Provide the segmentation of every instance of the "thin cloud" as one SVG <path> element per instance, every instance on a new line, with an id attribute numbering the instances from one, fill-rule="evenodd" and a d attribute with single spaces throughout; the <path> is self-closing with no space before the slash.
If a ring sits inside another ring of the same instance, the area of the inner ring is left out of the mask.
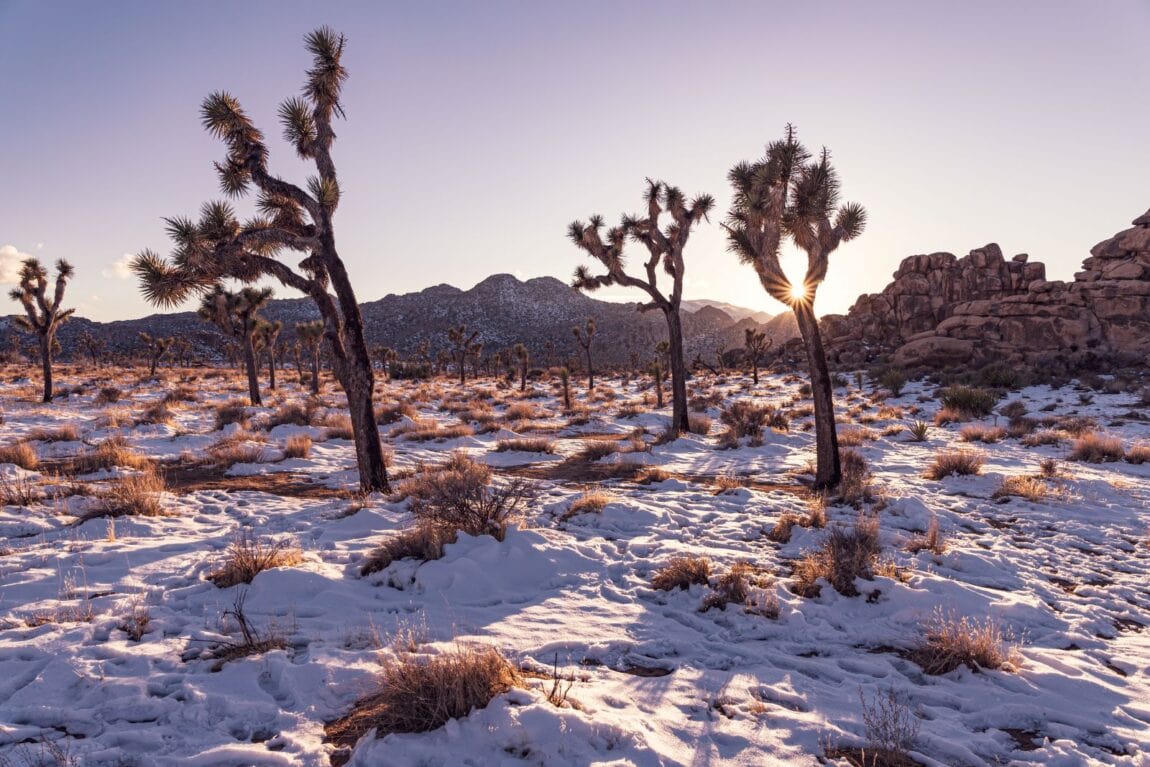
<path id="1" fill-rule="evenodd" d="M 125 254 L 120 258 L 113 262 L 111 266 L 102 270 L 101 275 L 106 278 L 127 279 L 133 276 L 129 265 L 134 257 L 130 254 Z"/>
<path id="2" fill-rule="evenodd" d="M 19 282 L 19 271 L 23 260 L 32 257 L 28 254 L 21 252 L 14 246 L 10 244 L 0 246 L 0 284 L 15 284 Z"/>

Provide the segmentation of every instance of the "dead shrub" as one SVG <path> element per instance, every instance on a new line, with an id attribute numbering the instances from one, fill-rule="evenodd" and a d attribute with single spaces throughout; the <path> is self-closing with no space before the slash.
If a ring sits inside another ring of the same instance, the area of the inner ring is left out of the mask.
<path id="1" fill-rule="evenodd" d="M 725 473 L 716 477 L 713 483 L 715 489 L 714 494 L 719 495 L 738 490 L 746 485 L 746 479 L 729 473 Z"/>
<path id="2" fill-rule="evenodd" d="M 309 426 L 315 415 L 315 405 L 310 402 L 306 405 L 294 402 L 282 404 L 270 417 L 267 426 L 269 430 L 281 425 Z"/>
<path id="3" fill-rule="evenodd" d="M 535 404 L 528 402 L 517 402 L 510 405 L 505 412 L 504 416 L 506 421 L 533 420 L 542 417 L 542 412 Z"/>
<path id="4" fill-rule="evenodd" d="M 289 437 L 286 441 L 284 447 L 284 454 L 286 459 L 297 458 L 308 458 L 313 444 L 311 437 L 305 434 L 298 434 Z"/>
<path id="5" fill-rule="evenodd" d="M 565 520 L 581 514 L 590 513 L 599 513 L 610 503 L 614 501 L 614 496 L 605 490 L 597 489 L 589 489 L 572 501 L 569 507 L 563 514 L 561 519 Z"/>
<path id="6" fill-rule="evenodd" d="M 403 432 L 404 439 L 417 442 L 428 441 L 443 441 L 474 435 L 474 428 L 461 422 L 456 424 L 446 426 L 436 423 L 422 428 L 418 428 Z"/>
<path id="7" fill-rule="evenodd" d="M 415 407 L 408 403 L 402 402 L 398 402 L 391 405 L 382 405 L 376 408 L 375 415 L 378 424 L 385 425 L 395 423 L 406 417 L 414 419 L 418 416 L 418 412 Z"/>
<path id="8" fill-rule="evenodd" d="M 575 459 L 592 462 L 613 454 L 619 452 L 619 446 L 617 442 L 611 440 L 591 439 L 587 439 L 582 442 L 583 446 L 580 451 L 576 454 Z"/>
<path id="9" fill-rule="evenodd" d="M 975 671 L 982 669 L 996 669 L 1013 670 L 1019 663 L 1019 657 L 1012 635 L 1004 632 L 996 620 L 991 618 L 981 621 L 938 610 L 923 628 L 923 635 L 917 646 L 910 654 L 910 658 L 924 669 L 925 673 L 935 675 L 948 673 L 964 665 Z"/>
<path id="10" fill-rule="evenodd" d="M 129 608 L 128 612 L 121 621 L 117 628 L 125 632 L 132 641 L 139 642 L 145 634 L 149 632 L 151 626 L 150 621 L 150 613 L 148 607 L 138 601 L 133 601 Z"/>
<path id="11" fill-rule="evenodd" d="M 155 402 L 143 410 L 140 416 L 135 419 L 135 425 L 169 425 L 173 423 L 175 415 L 167 399 Z"/>
<path id="12" fill-rule="evenodd" d="M 47 498 L 47 494 L 35 479 L 28 477 L 8 478 L 0 477 L 0 505 L 7 506 L 29 506 L 40 503 Z"/>
<path id="13" fill-rule="evenodd" d="M 117 402 L 122 398 L 123 394 L 122 389 L 112 386 L 107 386 L 100 389 L 95 399 L 95 403 L 99 405 L 112 404 Z"/>
<path id="14" fill-rule="evenodd" d="M 884 692 L 877 692 L 868 700 L 860 686 L 859 697 L 865 731 L 865 746 L 860 755 L 863 767 L 909 767 L 918 764 L 908 755 L 918 737 L 921 721 L 912 711 L 907 700 L 897 694 L 893 686 Z"/>
<path id="15" fill-rule="evenodd" d="M 455 542 L 455 533 L 436 524 L 418 523 L 393 536 L 367 555 L 360 569 L 361 577 L 383 570 L 393 562 L 408 558 L 415 558 L 425 562 L 441 558 L 445 544 Z"/>
<path id="16" fill-rule="evenodd" d="M 1069 460 L 1092 463 L 1098 463 L 1120 461 L 1125 457 L 1125 451 L 1121 438 L 1091 432 L 1085 434 L 1074 441 L 1072 450 L 1068 457 Z"/>
<path id="17" fill-rule="evenodd" d="M 686 590 L 692 585 L 707 585 L 711 574 L 710 560 L 705 557 L 685 555 L 674 557 L 664 566 L 655 571 L 651 577 L 651 587 L 656 590 L 669 591 L 676 589 Z"/>
<path id="18" fill-rule="evenodd" d="M 251 441 L 251 435 L 241 432 L 236 432 L 235 434 L 221 438 L 207 448 L 206 452 L 209 458 L 216 464 L 220 466 L 230 466 L 240 463 L 263 463 L 266 459 L 266 454 L 262 446 Z"/>
<path id="19" fill-rule="evenodd" d="M 711 418 L 705 415 L 691 412 L 688 416 L 688 430 L 693 434 L 704 436 L 710 433 L 713 422 Z"/>
<path id="20" fill-rule="evenodd" d="M 1014 496 L 1024 498 L 1032 502 L 1041 502 L 1045 497 L 1048 490 L 1047 486 L 1040 478 L 1022 475 L 1011 475 L 1004 478 L 999 488 L 993 493 L 992 498 L 996 499 Z"/>
<path id="21" fill-rule="evenodd" d="M 1125 460 L 1132 464 L 1141 464 L 1150 461 L 1150 444 L 1143 443 L 1139 443 L 1134 445 L 1126 451 Z"/>
<path id="22" fill-rule="evenodd" d="M 774 542 L 782 544 L 788 543 L 792 537 L 793 527 L 801 523 L 799 517 L 790 513 L 784 513 L 768 533 L 767 535 L 768 539 Z"/>
<path id="23" fill-rule="evenodd" d="M 876 497 L 871 484 L 871 473 L 865 458 L 857 451 L 850 449 L 845 449 L 840 452 L 840 480 L 837 490 L 840 501 L 845 504 L 858 508 L 864 503 L 873 502 Z"/>
<path id="24" fill-rule="evenodd" d="M 720 411 L 720 421 L 734 432 L 736 438 L 748 437 L 755 438 L 760 436 L 764 426 L 781 431 L 789 431 L 789 420 L 785 414 L 770 405 L 756 403 L 750 400 L 738 400 Z"/>
<path id="25" fill-rule="evenodd" d="M 1046 445 L 1056 445 L 1062 442 L 1064 437 L 1062 433 L 1051 429 L 1041 429 L 1025 435 L 1021 440 L 1021 444 L 1026 447 L 1034 447 Z"/>
<path id="26" fill-rule="evenodd" d="M 993 426 L 982 424 L 970 424 L 962 428 L 960 432 L 960 440 L 964 442 L 979 442 L 987 444 L 992 444 L 1000 441 L 1006 437 L 1006 429 L 1000 426 Z"/>
<path id="27" fill-rule="evenodd" d="M 39 442 L 59 442 L 78 441 L 80 438 L 80 432 L 77 426 L 72 424 L 68 424 L 54 428 L 37 427 L 30 430 L 25 437 L 26 441 Z"/>
<path id="28" fill-rule="evenodd" d="M 187 385 L 179 385 L 166 394 L 163 401 L 167 403 L 188 402 L 196 402 L 200 399 L 197 390 Z"/>
<path id="29" fill-rule="evenodd" d="M 858 596 L 855 579 L 871 580 L 881 551 L 878 516 L 860 516 L 851 528 L 834 527 L 829 530 L 820 547 L 796 563 L 794 589 L 800 596 L 817 596 L 819 592 L 818 579 L 823 578 L 837 591 L 845 596 Z"/>
<path id="30" fill-rule="evenodd" d="M 873 441 L 877 438 L 873 430 L 863 427 L 853 427 L 851 428 L 845 428 L 838 431 L 838 441 L 840 446 L 845 447 L 858 447 L 863 445 L 868 441 Z"/>
<path id="31" fill-rule="evenodd" d="M 327 725 L 326 732 L 328 739 L 349 747 L 373 728 L 380 737 L 393 733 L 418 733 L 436 730 L 450 720 L 465 717 L 474 710 L 484 708 L 495 697 L 523 685 L 520 675 L 499 651 L 490 647 L 474 647 L 457 644 L 448 650 L 431 656 L 405 652 L 383 663 L 378 692 L 358 702 L 347 716 Z"/>
<path id="32" fill-rule="evenodd" d="M 34 447 L 26 442 L 21 441 L 13 444 L 0 447 L 0 464 L 13 464 L 30 471 L 35 470 L 39 464 L 38 456 Z"/>
<path id="33" fill-rule="evenodd" d="M 545 438 L 518 438 L 500 440 L 496 443 L 495 452 L 522 452 L 552 454 L 555 452 L 555 441 Z"/>
<path id="34" fill-rule="evenodd" d="M 634 481 L 638 484 L 644 485 L 659 483 L 675 477 L 672 473 L 661 467 L 655 466 L 646 466 L 635 476 Z"/>
<path id="35" fill-rule="evenodd" d="M 747 604 L 750 594 L 752 570 L 746 562 L 739 562 L 718 578 L 710 593 L 705 597 L 701 608 L 704 612 L 713 608 L 725 609 L 726 605 L 732 603 L 743 605 Z"/>
<path id="36" fill-rule="evenodd" d="M 525 480 L 514 478 L 497 487 L 491 485 L 492 474 L 490 468 L 474 461 L 460 453 L 455 453 L 445 467 L 419 475 L 406 483 L 404 489 L 410 498 L 410 510 L 416 518 L 424 522 L 475 536 L 489 534 L 501 541 L 505 537 L 507 526 L 520 517 L 534 495 L 534 487 Z"/>
<path id="37" fill-rule="evenodd" d="M 258 573 L 271 568 L 293 566 L 303 561 L 301 548 L 285 540 L 275 541 L 257 538 L 250 531 L 242 531 L 234 537 L 226 552 L 223 564 L 206 578 L 222 589 L 242 583 L 250 583 Z"/>
<path id="38" fill-rule="evenodd" d="M 219 430 L 228 425 L 234 423 L 245 429 L 249 426 L 248 404 L 242 400 L 234 399 L 219 405 L 215 408 L 215 430 Z"/>
<path id="39" fill-rule="evenodd" d="M 943 450 L 936 454 L 925 475 L 928 479 L 939 480 L 952 475 L 978 475 L 986 461 L 983 454 L 976 451 L 958 449 L 960 450 Z"/>
<path id="40" fill-rule="evenodd" d="M 330 439 L 354 440 L 354 432 L 352 422 L 349 415 L 338 413 L 329 413 L 323 420 L 322 425 L 325 430 L 326 437 Z"/>
<path id="41" fill-rule="evenodd" d="M 93 449 L 84 451 L 75 457 L 72 462 L 73 470 L 80 475 L 114 467 L 142 469 L 151 465 L 151 461 L 145 457 L 129 449 L 125 437 L 117 435 L 106 439 Z"/>

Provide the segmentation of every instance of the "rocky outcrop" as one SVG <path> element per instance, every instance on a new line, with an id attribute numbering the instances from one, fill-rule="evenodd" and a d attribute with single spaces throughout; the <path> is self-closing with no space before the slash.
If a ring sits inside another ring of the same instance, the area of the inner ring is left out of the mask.
<path id="1" fill-rule="evenodd" d="M 877 348 L 892 352 L 893 363 L 909 366 L 978 365 L 1001 360 L 1066 372 L 1103 364 L 1144 364 L 1150 354 L 1150 211 L 1134 220 L 1133 226 L 1096 245 L 1073 281 L 1045 281 L 1039 265 L 1022 262 L 1021 280 L 993 296 L 971 296 L 952 304 L 942 302 L 937 323 L 925 330 L 921 325 L 925 310 L 903 322 L 897 319 L 898 330 L 887 330 Z M 861 298 L 846 319 L 828 325 L 829 335 L 840 325 L 865 327 L 876 322 Z M 900 270 L 894 282 L 880 296 L 897 295 Z M 835 334 L 827 345 L 835 349 L 845 339 Z"/>
<path id="2" fill-rule="evenodd" d="M 833 315 L 822 318 L 823 329 L 832 358 L 843 363 L 862 362 L 899 347 L 919 334 L 932 331 L 953 314 L 957 306 L 977 300 L 997 300 L 1010 296 L 1026 294 L 1030 285 L 1045 280 L 1045 269 L 1042 263 L 1030 263 L 1026 254 L 1020 254 L 1007 261 L 998 245 L 991 243 L 960 258 L 948 253 L 912 256 L 903 260 L 892 281 L 881 293 L 860 296 L 847 315 Z"/>

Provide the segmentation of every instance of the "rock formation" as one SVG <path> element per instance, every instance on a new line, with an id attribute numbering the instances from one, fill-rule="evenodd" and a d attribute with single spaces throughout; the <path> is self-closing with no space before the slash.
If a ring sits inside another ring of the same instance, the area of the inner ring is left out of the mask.
<path id="1" fill-rule="evenodd" d="M 1105 364 L 1142 364 L 1150 353 L 1150 216 L 1150 211 L 1134 220 L 1133 226 L 1096 245 L 1073 281 L 1046 281 L 1043 266 L 1020 256 L 1006 263 L 995 245 L 985 247 L 956 262 L 946 254 L 906 258 L 891 284 L 881 294 L 861 297 L 846 317 L 825 318 L 829 346 L 842 363 L 863 362 L 890 351 L 893 363 L 906 366 L 979 365 L 1002 359 L 1064 372 Z"/>

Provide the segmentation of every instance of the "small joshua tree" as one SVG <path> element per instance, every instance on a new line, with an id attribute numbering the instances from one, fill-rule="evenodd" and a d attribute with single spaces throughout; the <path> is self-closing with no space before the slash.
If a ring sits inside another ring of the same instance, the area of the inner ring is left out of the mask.
<path id="1" fill-rule="evenodd" d="M 310 388 L 313 395 L 319 395 L 320 354 L 322 342 L 324 337 L 324 324 L 322 320 L 310 321 L 312 322 L 297 323 L 295 327 L 297 338 L 309 355 L 311 364 Z"/>
<path id="2" fill-rule="evenodd" d="M 588 391 L 594 390 L 594 373 L 592 363 L 592 346 L 596 330 L 596 325 L 593 318 L 588 318 L 586 322 L 585 331 L 577 326 L 572 328 L 573 334 L 579 344 L 584 350 L 586 359 L 588 380 Z"/>
<path id="3" fill-rule="evenodd" d="M 355 445 L 361 492 L 390 491 L 374 409 L 374 374 L 365 338 L 363 318 L 348 270 L 337 249 L 333 220 L 342 195 L 332 151 L 335 138 L 332 121 L 345 115 L 340 95 L 348 73 L 342 62 L 346 38 L 325 26 L 305 36 L 305 44 L 313 59 L 300 95 L 287 98 L 278 109 L 284 137 L 302 160 L 313 165 L 316 172 L 302 187 L 273 174 L 269 167 L 269 148 L 264 136 L 231 93 L 213 92 L 201 105 L 203 127 L 226 144 L 227 155 L 216 167 L 224 193 L 241 197 L 255 190 L 258 215 L 242 223 L 230 204 L 218 201 L 204 204 L 198 221 L 180 217 L 165 219 L 175 248 L 167 260 L 146 249 L 132 262 L 146 298 L 153 304 L 173 306 L 193 296 L 206 294 L 223 281 L 236 280 L 247 285 L 270 278 L 311 298 L 320 314 L 335 376 L 346 395 Z M 288 251 L 300 259 L 294 266 L 280 258 Z"/>
<path id="4" fill-rule="evenodd" d="M 694 224 L 706 219 L 715 202 L 710 195 L 699 195 L 689 202 L 679 188 L 647 179 L 647 217 L 625 215 L 620 225 L 607 231 L 605 242 L 600 232 L 604 223 L 601 216 L 590 217 L 589 226 L 578 220 L 569 226 L 568 236 L 581 248 L 605 267 L 606 274 L 592 275 L 583 265 L 576 270 L 573 286 L 589 292 L 603 286 L 616 285 L 640 288 L 649 296 L 650 302 L 639 305 L 639 311 L 662 310 L 668 327 L 673 409 L 671 430 L 674 434 L 689 430 L 686 385 L 686 372 L 680 311 L 685 267 L 683 252 Z M 649 255 L 644 264 L 643 278 L 626 274 L 623 252 L 627 236 L 645 246 Z M 657 282 L 660 267 L 671 278 L 672 284 L 669 294 L 660 289 Z M 663 212 L 669 213 L 671 220 L 663 229 L 658 220 Z M 585 350 L 590 352 L 590 334 Z"/>
<path id="5" fill-rule="evenodd" d="M 250 403 L 255 407 L 262 404 L 258 380 L 258 365 L 256 353 L 256 339 L 262 320 L 258 313 L 272 297 L 272 290 L 268 288 L 259 289 L 248 287 L 234 294 L 217 285 L 212 291 L 204 295 L 198 312 L 201 317 L 215 325 L 239 344 L 247 373 Z"/>
<path id="6" fill-rule="evenodd" d="M 161 360 L 169 353 L 173 346 L 175 341 L 173 337 L 162 338 L 152 336 L 145 332 L 139 332 L 139 338 L 144 345 L 149 361 L 149 378 L 155 378 L 157 368 Z"/>
<path id="7" fill-rule="evenodd" d="M 391 370 L 400 357 L 396 349 L 385 346 L 377 346 L 375 349 L 375 356 L 378 361 L 387 380 L 391 379 Z"/>
<path id="8" fill-rule="evenodd" d="M 513 349 L 513 352 L 518 365 L 520 376 L 520 391 L 525 391 L 530 355 L 528 350 L 524 344 L 518 342 Z"/>
<path id="9" fill-rule="evenodd" d="M 26 331 L 36 333 L 38 337 L 43 379 L 43 403 L 51 402 L 53 394 L 52 367 L 52 355 L 57 343 L 56 334 L 60 326 L 74 314 L 74 309 L 62 309 L 61 305 L 68 280 L 73 276 L 74 269 L 66 260 L 60 259 L 56 264 L 57 273 L 53 293 L 49 295 L 48 290 L 49 284 L 47 271 L 38 259 L 30 258 L 23 261 L 19 273 L 20 282 L 9 294 L 12 299 L 21 303 L 27 316 L 16 318 L 16 322 Z"/>
<path id="10" fill-rule="evenodd" d="M 76 338 L 77 345 L 88 358 L 93 367 L 99 367 L 107 351 L 105 342 L 88 331 L 83 331 Z"/>
<path id="11" fill-rule="evenodd" d="M 793 128 L 788 125 L 784 139 L 770 143 L 762 160 L 738 163 L 728 174 L 735 194 L 725 227 L 729 246 L 743 262 L 753 266 L 765 291 L 794 311 L 807 354 L 815 414 L 817 468 L 815 480 L 816 489 L 836 486 L 842 476 L 834 418 L 833 387 L 814 309 L 817 290 L 827 275 L 830 254 L 842 243 L 861 235 L 866 223 L 866 210 L 855 202 L 839 206 L 839 179 L 825 148 L 816 159 L 798 142 Z M 781 244 L 786 236 L 807 254 L 807 271 L 800 285 L 792 284 L 782 269 L 779 258 Z"/>
<path id="12" fill-rule="evenodd" d="M 477 360 L 482 351 L 482 344 L 476 342 L 480 331 L 472 331 L 469 335 L 466 325 L 461 324 L 457 327 L 453 327 L 448 330 L 448 337 L 453 347 L 453 355 L 458 367 L 460 385 L 466 385 L 466 362 L 469 357 L 475 356 Z"/>
<path id="13" fill-rule="evenodd" d="M 746 328 L 744 348 L 747 358 L 750 362 L 752 367 L 753 384 L 758 385 L 759 381 L 758 372 L 762 356 L 773 344 L 773 339 L 767 339 L 764 331 L 756 331 L 751 328 Z"/>
<path id="14" fill-rule="evenodd" d="M 269 379 L 269 390 L 276 391 L 276 356 L 278 340 L 283 326 L 282 321 L 275 321 L 264 321 L 259 324 L 257 331 L 257 343 L 259 347 L 267 356 Z"/>

